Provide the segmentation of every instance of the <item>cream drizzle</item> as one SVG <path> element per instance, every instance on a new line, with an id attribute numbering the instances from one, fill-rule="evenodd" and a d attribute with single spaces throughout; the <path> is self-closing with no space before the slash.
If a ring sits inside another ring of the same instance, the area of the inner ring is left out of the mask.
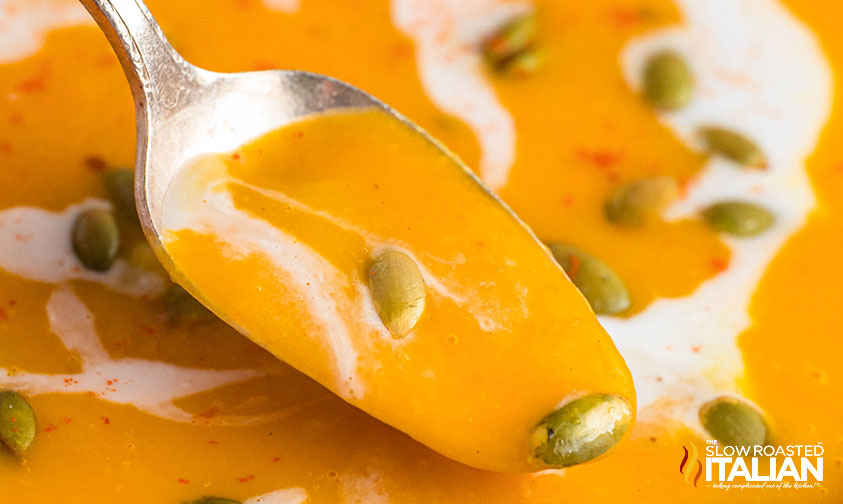
<path id="1" fill-rule="evenodd" d="M 391 11 L 394 25 L 416 42 L 416 57 L 422 83 L 429 96 L 439 108 L 460 118 L 472 128 L 481 145 L 480 174 L 485 183 L 495 191 L 507 184 L 511 167 L 515 160 L 516 150 L 514 121 L 509 113 L 499 102 L 477 49 L 484 39 L 508 19 L 529 9 L 529 3 L 495 0 L 391 0 Z"/>
<path id="2" fill-rule="evenodd" d="M 130 265 L 124 260 L 119 260 L 106 272 L 98 272 L 86 269 L 73 254 L 70 236 L 73 224 L 78 215 L 90 209 L 108 209 L 112 206 L 106 201 L 90 198 L 78 204 L 72 205 L 61 212 L 53 212 L 32 207 L 15 207 L 0 211 L 0 268 L 18 276 L 36 281 L 57 284 L 73 280 L 84 280 L 101 284 L 121 293 L 138 297 L 146 295 L 153 296 L 163 291 L 166 281 L 158 275 Z"/>
<path id="3" fill-rule="evenodd" d="M 833 85 L 831 70 L 813 33 L 779 3 L 774 0 L 678 0 L 685 24 L 651 33 L 629 43 L 620 57 L 625 77 L 635 89 L 640 87 L 640 73 L 647 55 L 668 47 L 682 52 L 692 66 L 697 82 L 697 94 L 688 108 L 659 117 L 683 141 L 696 150 L 701 146 L 694 133 L 699 126 L 711 124 L 733 128 L 749 135 L 763 148 L 770 162 L 766 171 L 743 170 L 722 159 L 712 158 L 690 186 L 686 197 L 668 212 L 669 219 L 695 217 L 701 208 L 713 202 L 734 199 L 759 203 L 775 211 L 777 224 L 763 235 L 750 239 L 725 239 L 733 256 L 728 269 L 700 286 L 693 294 L 682 298 L 657 300 L 642 313 L 625 320 L 607 317 L 601 319 L 629 364 L 638 390 L 639 406 L 645 415 L 675 418 L 702 432 L 696 413 L 701 404 L 716 395 L 743 392 L 743 361 L 736 339 L 751 323 L 748 310 L 753 292 L 775 254 L 802 225 L 816 202 L 803 164 L 814 148 L 830 111 Z"/>
<path id="4" fill-rule="evenodd" d="M 20 60 L 38 51 L 47 35 L 51 31 L 58 28 L 89 24 L 93 25 L 93 20 L 77 0 L 0 0 L 0 63 L 12 62 Z"/>
<path id="5" fill-rule="evenodd" d="M 343 474 L 339 479 L 342 497 L 345 504 L 356 504 L 360 503 L 373 504 L 388 504 L 391 499 L 387 493 L 383 488 L 384 479 L 381 474 L 371 469 L 364 474 L 360 473 L 351 473 Z"/>
<path id="6" fill-rule="evenodd" d="M 262 0 L 263 4 L 269 9 L 289 14 L 292 14 L 298 11 L 300 7 L 300 0 Z"/>
<path id="7" fill-rule="evenodd" d="M 63 284 L 54 291 L 47 303 L 46 309 L 51 331 L 57 335 L 69 351 L 78 353 L 83 371 L 73 374 L 40 374 L 0 369 L 0 388 L 9 388 L 31 395 L 54 393 L 90 393 L 99 398 L 120 404 L 130 404 L 152 415 L 180 422 L 195 422 L 197 418 L 174 405 L 176 399 L 263 375 L 256 370 L 205 370 L 182 367 L 166 363 L 132 358 L 112 359 L 102 345 L 96 332 L 93 315 L 67 284 Z M 214 424 L 247 423 L 258 418 L 220 418 L 206 420 Z"/>
<path id="8" fill-rule="evenodd" d="M 261 252 L 274 263 L 273 274 L 283 276 L 283 283 L 297 290 L 303 307 L 311 314 L 311 319 L 320 330 L 326 349 L 334 355 L 339 393 L 347 398 L 361 398 L 365 391 L 358 374 L 359 357 L 342 313 L 357 313 L 360 324 L 367 331 L 383 333 L 382 324 L 372 325 L 374 307 L 354 306 L 343 292 L 350 281 L 318 253 L 269 223 L 237 209 L 225 185 L 231 179 L 223 162 L 214 156 L 209 155 L 184 168 L 172 182 L 165 197 L 163 222 L 168 234 L 165 238 L 165 246 L 175 238 L 175 231 L 187 229 L 216 236 L 230 247 L 227 251 L 234 258 Z"/>

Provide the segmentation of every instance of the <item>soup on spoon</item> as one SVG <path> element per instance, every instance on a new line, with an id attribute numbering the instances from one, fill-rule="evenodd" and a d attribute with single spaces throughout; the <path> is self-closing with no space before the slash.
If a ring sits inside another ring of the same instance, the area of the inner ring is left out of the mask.
<path id="1" fill-rule="evenodd" d="M 319 114 L 293 122 L 231 152 L 202 155 L 188 162 L 173 179 L 164 199 L 162 242 L 187 290 L 248 337 L 353 404 L 447 456 L 472 466 L 499 471 L 529 471 L 577 464 L 604 454 L 620 440 L 634 416 L 634 387 L 624 361 L 582 297 L 531 232 L 444 150 L 374 107 Z"/>

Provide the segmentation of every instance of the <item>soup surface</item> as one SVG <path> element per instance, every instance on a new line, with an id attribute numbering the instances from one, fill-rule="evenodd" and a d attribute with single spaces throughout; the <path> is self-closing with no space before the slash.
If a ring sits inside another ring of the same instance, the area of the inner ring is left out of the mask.
<path id="1" fill-rule="evenodd" d="M 0 455 L 0 481 L 4 502 L 182 502 L 213 494 L 252 503 L 349 502 L 677 502 L 836 502 L 843 499 L 843 457 L 839 317 L 835 293 L 842 280 L 843 162 L 839 146 L 843 117 L 835 83 L 843 66 L 843 46 L 838 27 L 843 5 L 809 0 L 598 0 L 587 2 L 476 0 L 300 0 L 149 0 L 149 6 L 178 50 L 197 65 L 222 72 L 293 67 L 332 75 L 367 90 L 401 111 L 454 151 L 547 243 L 572 243 L 601 259 L 623 280 L 632 303 L 628 310 L 599 318 L 631 369 L 638 398 L 637 420 L 627 440 L 597 463 L 524 475 L 491 473 L 458 464 L 370 417 L 213 318 L 171 300 L 178 293 L 144 256 L 140 232 L 121 217 L 118 258 L 107 272 L 88 271 L 75 259 L 69 237 L 78 214 L 111 207 L 104 179 L 117 168 L 134 164 L 134 119 L 130 94 L 115 55 L 82 8 L 72 0 L 5 0 L 0 6 L 0 285 L 0 387 L 25 394 L 38 420 L 35 440 L 22 456 Z M 684 458 L 694 445 L 702 455 L 712 435 L 700 421 L 700 408 L 719 396 L 735 397 L 763 413 L 772 444 L 824 446 L 824 481 L 801 488 L 721 488 L 688 474 Z M 668 177 L 679 183 L 680 194 L 661 217 L 639 228 L 619 227 L 606 219 L 606 198 L 626 183 L 653 176 Z M 694 75 L 693 99 L 677 112 L 653 109 L 642 95 L 642 72 L 649 56 L 667 48 L 683 55 Z M 533 47 L 541 53 L 506 70 L 486 64 L 482 48 L 501 25 L 533 9 L 537 17 Z M 733 200 L 763 205 L 776 219 L 766 232 L 746 239 L 714 231 L 700 215 L 712 203 Z M 698 130 L 711 125 L 743 132 L 765 153 L 766 170 L 747 169 L 721 156 L 707 156 Z"/>

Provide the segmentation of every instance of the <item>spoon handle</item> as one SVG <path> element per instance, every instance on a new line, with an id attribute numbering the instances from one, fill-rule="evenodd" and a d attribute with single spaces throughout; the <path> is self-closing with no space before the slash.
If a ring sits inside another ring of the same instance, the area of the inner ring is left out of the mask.
<path id="1" fill-rule="evenodd" d="M 150 115 L 178 109 L 198 87 L 196 69 L 182 58 L 170 44 L 142 0 L 80 0 L 109 40 L 123 67 L 131 87 L 138 114 L 138 127 L 144 126 Z"/>

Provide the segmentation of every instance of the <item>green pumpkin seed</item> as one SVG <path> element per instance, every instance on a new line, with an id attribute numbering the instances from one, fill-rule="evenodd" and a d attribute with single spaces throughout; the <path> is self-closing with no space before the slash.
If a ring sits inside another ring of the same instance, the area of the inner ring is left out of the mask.
<path id="1" fill-rule="evenodd" d="M 767 167 L 767 158 L 756 143 L 742 134 L 735 131 L 717 127 L 703 127 L 698 131 L 703 140 L 707 151 L 711 154 L 720 155 L 746 167 L 761 169 Z"/>
<path id="2" fill-rule="evenodd" d="M 426 288 L 422 275 L 417 265 L 407 254 L 394 250 L 389 250 L 379 254 L 374 260 L 369 272 L 369 283 L 375 308 L 384 324 L 394 337 L 401 337 L 410 331 L 416 324 L 425 308 Z"/>
<path id="3" fill-rule="evenodd" d="M 657 219 L 670 204 L 677 200 L 680 194 L 678 183 L 672 177 L 662 176 L 656 176 L 639 179 L 620 186 L 611 193 L 604 206 L 604 211 L 608 220 L 614 224 L 624 227 L 639 227 Z"/>
<path id="4" fill-rule="evenodd" d="M 713 400 L 703 405 L 699 412 L 700 421 L 707 431 L 719 442 L 728 446 L 744 446 L 763 445 L 768 437 L 768 429 L 762 415 L 751 406 L 735 398 L 723 396 Z"/>
<path id="5" fill-rule="evenodd" d="M 190 325 L 205 323 L 215 320 L 216 316 L 209 310 L 192 296 L 182 287 L 173 283 L 167 289 L 161 298 L 169 319 L 173 322 Z"/>
<path id="6" fill-rule="evenodd" d="M 225 498 L 207 496 L 209 497 L 202 497 L 191 502 L 190 504 L 242 504 L 238 501 L 234 500 Z"/>
<path id="7" fill-rule="evenodd" d="M 118 214 L 135 219 L 137 219 L 137 213 L 135 201 L 134 186 L 134 174 L 133 170 L 125 168 L 119 168 L 108 172 L 104 175 L 103 180 L 107 193 Z"/>
<path id="8" fill-rule="evenodd" d="M 135 172 L 129 168 L 119 168 L 106 172 L 103 176 L 103 183 L 108 196 L 118 213 L 137 216 L 137 210 L 135 206 Z"/>
<path id="9" fill-rule="evenodd" d="M 542 420 L 534 432 L 535 456 L 548 466 L 560 468 L 579 464 L 595 458 L 607 452 L 617 444 L 623 436 L 631 422 L 632 414 L 631 406 L 627 400 L 618 396 L 602 394 L 592 394 L 574 400 L 566 404 Z"/>
<path id="10" fill-rule="evenodd" d="M 84 212 L 77 217 L 72 230 L 72 247 L 75 255 L 82 264 L 89 269 L 97 271 L 104 271 L 109 269 L 113 263 L 119 247 L 120 239 L 119 229 L 115 217 L 111 211 L 102 209 L 92 209 Z"/>
<path id="11" fill-rule="evenodd" d="M 165 278 L 169 277 L 164 268 L 156 257 L 152 248 L 146 240 L 141 240 L 132 245 L 128 255 L 128 262 L 132 265 L 146 271 L 158 274 Z"/>
<path id="12" fill-rule="evenodd" d="M 504 25 L 485 41 L 483 45 L 483 53 L 486 60 L 491 67 L 496 70 L 502 70 L 511 58 L 524 51 L 533 43 L 536 32 L 535 16 L 531 13 L 526 15 L 516 17 Z"/>
<path id="13" fill-rule="evenodd" d="M 36 421 L 34 413 L 26 399 L 16 392 L 9 390 L 0 390 L 0 439 L 13 453 L 20 455 L 29 447 L 35 437 L 36 429 Z"/>
<path id="14" fill-rule="evenodd" d="M 736 201 L 728 201 L 712 205 L 703 211 L 703 217 L 712 228 L 718 231 L 741 237 L 748 237 L 757 235 L 769 229 L 773 224 L 775 219 L 772 213 L 763 207 L 751 203 Z"/>
<path id="15" fill-rule="evenodd" d="M 593 311 L 598 314 L 618 314 L 629 308 L 631 301 L 627 288 L 619 277 L 609 266 L 590 254 L 574 246 L 561 243 L 553 243 L 548 246 L 554 257 L 589 303 Z"/>
<path id="16" fill-rule="evenodd" d="M 676 52 L 670 51 L 664 51 L 651 56 L 647 61 L 644 71 L 644 93 L 648 101 L 655 107 L 670 110 L 678 109 L 686 105 L 692 98 L 694 85 L 694 79 L 690 69 L 684 58 Z"/>
<path id="17" fill-rule="evenodd" d="M 535 73 L 544 63 L 546 58 L 543 50 L 530 48 L 525 50 L 502 62 L 500 68 L 501 72 L 507 75 L 519 77 L 524 77 Z"/>

